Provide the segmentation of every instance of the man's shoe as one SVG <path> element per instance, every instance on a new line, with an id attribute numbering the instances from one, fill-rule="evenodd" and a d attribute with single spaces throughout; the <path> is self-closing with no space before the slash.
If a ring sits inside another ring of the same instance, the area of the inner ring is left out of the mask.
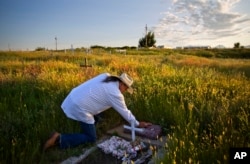
<path id="1" fill-rule="evenodd" d="M 59 139 L 60 135 L 61 134 L 57 132 L 53 132 L 50 137 L 46 142 L 44 145 L 43 150 L 45 151 L 49 148 L 54 146 L 58 144 Z"/>

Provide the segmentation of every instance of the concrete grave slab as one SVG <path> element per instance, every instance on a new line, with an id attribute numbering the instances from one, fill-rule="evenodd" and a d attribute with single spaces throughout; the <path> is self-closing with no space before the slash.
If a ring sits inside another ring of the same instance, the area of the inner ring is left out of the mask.
<path id="1" fill-rule="evenodd" d="M 132 137 L 131 133 L 126 133 L 125 134 L 123 125 L 121 125 L 119 126 L 114 128 L 108 131 L 107 130 L 107 134 L 112 136 L 115 135 L 119 136 L 129 141 L 132 141 Z M 165 146 L 164 145 L 166 142 L 167 138 L 164 136 L 163 136 L 156 140 L 150 139 L 136 135 L 136 140 L 138 139 L 143 142 L 159 147 Z"/>
<path id="2" fill-rule="evenodd" d="M 98 139 L 97 144 L 100 143 L 113 136 L 118 136 L 122 138 L 123 138 L 128 141 L 132 141 L 132 137 L 131 133 L 126 133 L 125 134 L 123 125 L 121 125 L 119 126 L 107 131 L 107 135 L 106 135 L 99 140 Z M 77 157 L 71 157 L 61 162 L 61 164 L 78 163 L 82 162 L 88 156 L 98 150 L 97 146 L 96 145 L 88 149 L 84 150 L 83 154 Z M 156 140 L 152 139 L 150 139 L 140 136 L 136 135 L 136 137 L 135 139 L 148 144 L 151 145 L 155 146 L 158 148 L 159 148 L 163 147 L 167 140 L 168 139 L 164 136 L 163 136 Z M 143 158 L 142 156 L 141 158 Z"/>

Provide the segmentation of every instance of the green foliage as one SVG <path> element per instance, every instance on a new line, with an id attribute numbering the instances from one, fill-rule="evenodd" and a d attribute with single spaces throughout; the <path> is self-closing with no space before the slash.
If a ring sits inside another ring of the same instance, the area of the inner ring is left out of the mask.
<path id="1" fill-rule="evenodd" d="M 130 50 L 127 55 L 116 55 L 101 53 L 89 55 L 78 53 L 74 55 L 62 53 L 52 54 L 48 52 L 0 52 L 0 82 L 0 136 L 0 163 L 58 163 L 67 158 L 72 154 L 78 154 L 79 148 L 64 151 L 55 149 L 42 153 L 41 148 L 51 131 L 55 130 L 68 133 L 81 131 L 78 123 L 65 117 L 60 107 L 62 101 L 73 87 L 102 72 L 109 72 L 115 74 L 126 72 L 132 76 L 135 81 L 134 85 L 135 91 L 133 95 L 124 94 L 129 109 L 134 113 L 138 120 L 150 121 L 163 127 L 164 134 L 168 139 L 164 147 L 163 157 L 155 157 L 156 163 L 208 163 L 228 163 L 229 157 L 228 151 L 230 147 L 250 146 L 250 128 L 249 121 L 250 103 L 249 99 L 250 81 L 247 72 L 250 65 L 249 60 L 242 60 L 205 58 L 188 55 L 179 55 L 183 52 L 156 50 Z M 113 109 L 104 112 L 104 120 L 96 127 L 99 138 L 109 129 L 125 122 Z M 86 58 L 94 66 L 90 68 L 83 68 L 78 65 Z M 217 54 L 217 50 L 210 53 Z"/>
<path id="2" fill-rule="evenodd" d="M 105 47 L 97 45 L 94 45 L 90 47 L 93 49 L 105 49 Z"/>
<path id="3" fill-rule="evenodd" d="M 238 42 L 234 44 L 234 48 L 240 48 L 240 43 Z"/>
<path id="4" fill-rule="evenodd" d="M 212 52 L 210 51 L 206 51 L 205 50 L 201 51 L 197 51 L 196 56 L 205 57 L 210 58 L 215 56 L 216 55 Z"/>
<path id="5" fill-rule="evenodd" d="M 198 50 L 192 49 L 194 50 L 174 50 L 175 53 L 183 54 L 188 55 L 198 56 L 207 57 L 226 58 L 245 59 L 249 59 L 250 57 L 250 49 L 218 49 L 200 50 L 196 49 Z"/>
<path id="6" fill-rule="evenodd" d="M 44 51 L 47 50 L 43 47 L 38 47 L 34 50 L 37 51 Z"/>
<path id="7" fill-rule="evenodd" d="M 144 48 L 150 47 L 154 47 L 156 42 L 155 37 L 153 32 L 148 32 L 145 37 L 144 37 L 140 39 L 139 40 L 139 47 L 146 47 Z"/>

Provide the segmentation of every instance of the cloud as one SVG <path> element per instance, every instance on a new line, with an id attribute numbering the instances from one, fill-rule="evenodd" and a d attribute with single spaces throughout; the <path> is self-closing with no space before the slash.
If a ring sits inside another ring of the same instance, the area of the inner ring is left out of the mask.
<path id="1" fill-rule="evenodd" d="M 247 15 L 245 15 L 232 11 L 233 7 L 241 0 L 173 0 L 171 5 L 166 12 L 162 13 L 162 17 L 157 25 L 153 28 L 156 38 L 164 40 L 164 39 L 175 44 L 181 41 L 182 43 L 187 42 L 191 40 L 207 40 L 222 39 L 226 37 L 234 36 L 238 35 L 243 31 L 250 31 L 245 27 L 249 27 L 250 19 Z"/>

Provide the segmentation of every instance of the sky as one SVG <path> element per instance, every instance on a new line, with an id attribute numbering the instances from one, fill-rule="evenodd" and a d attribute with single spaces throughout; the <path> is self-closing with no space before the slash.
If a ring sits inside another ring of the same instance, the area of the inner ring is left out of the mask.
<path id="1" fill-rule="evenodd" d="M 230 48 L 237 42 L 244 46 L 250 45 L 250 13 L 249 6 L 250 0 L 125 0 L 26 0 L 0 0 L 0 50 L 34 50 L 39 47 L 43 47 L 47 49 L 62 49 L 88 47 L 95 45 L 110 47 L 138 46 L 139 39 L 145 36 L 147 26 L 147 32 L 153 32 L 156 40 L 156 46 L 163 45 L 173 48 L 183 46 L 210 46 L 214 47 L 220 45 Z"/>

